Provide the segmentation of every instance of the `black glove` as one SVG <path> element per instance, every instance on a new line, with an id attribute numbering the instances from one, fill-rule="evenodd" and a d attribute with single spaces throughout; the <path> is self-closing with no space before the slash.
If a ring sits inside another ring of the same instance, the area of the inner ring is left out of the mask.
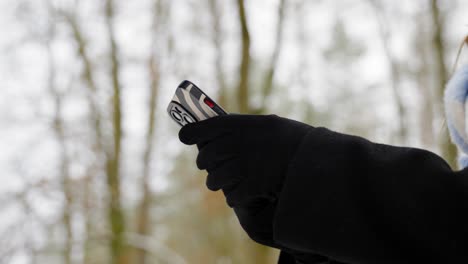
<path id="1" fill-rule="evenodd" d="M 212 118 L 196 123 L 186 125 L 179 131 L 179 137 L 182 142 L 189 145 L 197 144 L 200 148 L 196 163 L 199 169 L 206 169 L 208 173 L 206 184 L 209 189 L 215 191 L 222 189 L 225 193 L 228 205 L 232 207 L 236 205 L 244 205 L 259 198 L 267 198 L 273 201 L 277 198 L 282 186 L 282 183 L 290 162 L 301 140 L 312 127 L 302 123 L 273 115 L 226 115 Z"/>
<path id="2" fill-rule="evenodd" d="M 294 251 L 286 250 L 281 250 L 280 255 L 277 263 L 280 264 L 341 264 L 343 263 L 336 262 L 326 257 L 315 254 L 307 253 L 303 253 Z"/>
<path id="3" fill-rule="evenodd" d="M 197 123 L 187 124 L 179 131 L 179 139 L 186 144 L 197 144 L 199 151 L 196 163 L 199 169 L 205 169 L 209 172 L 206 182 L 208 189 L 216 191 L 222 188 L 229 206 L 233 207 L 242 227 L 252 239 L 262 244 L 274 247 L 272 225 L 277 200 L 290 162 L 302 139 L 312 127 L 302 123 L 273 115 L 264 116 L 260 115 L 228 115 L 211 118 Z"/>

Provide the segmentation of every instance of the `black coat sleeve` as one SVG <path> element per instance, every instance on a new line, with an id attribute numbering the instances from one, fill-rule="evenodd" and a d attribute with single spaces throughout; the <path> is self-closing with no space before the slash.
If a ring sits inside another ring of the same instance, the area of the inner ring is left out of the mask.
<path id="1" fill-rule="evenodd" d="M 468 263 L 468 170 L 454 171 L 442 158 L 431 152 L 417 148 L 399 147 L 373 143 L 363 138 L 334 132 L 322 127 L 312 129 L 304 138 L 291 163 L 279 198 L 274 220 L 274 239 L 280 245 L 300 252 L 323 255 L 340 262 L 348 263 Z"/>

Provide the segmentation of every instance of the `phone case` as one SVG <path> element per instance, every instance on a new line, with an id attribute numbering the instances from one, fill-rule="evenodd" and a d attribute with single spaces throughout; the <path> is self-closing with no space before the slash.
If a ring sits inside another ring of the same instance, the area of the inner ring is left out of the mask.
<path id="1" fill-rule="evenodd" d="M 220 115 L 227 115 L 226 111 L 225 111 L 194 84 L 191 81 L 184 80 L 177 88 L 174 96 L 169 104 L 167 110 L 172 119 L 181 126 L 183 126 L 187 124 L 196 122 Z"/>

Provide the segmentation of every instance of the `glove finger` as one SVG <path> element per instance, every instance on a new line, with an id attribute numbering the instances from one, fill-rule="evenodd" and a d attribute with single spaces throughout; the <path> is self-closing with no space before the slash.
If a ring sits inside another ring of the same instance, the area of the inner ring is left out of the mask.
<path id="1" fill-rule="evenodd" d="M 241 170 L 240 165 L 240 158 L 234 158 L 224 162 L 219 166 L 208 170 L 208 175 L 206 179 L 206 185 L 209 190 L 216 191 L 223 188 L 227 188 L 237 184 L 242 178 Z"/>
<path id="2" fill-rule="evenodd" d="M 211 169 L 217 167 L 221 163 L 228 160 L 235 158 L 238 154 L 238 143 L 236 143 L 234 138 L 230 135 L 225 135 L 202 146 L 200 149 L 196 162 L 197 166 L 200 170 L 207 169 Z"/>
<path id="3" fill-rule="evenodd" d="M 209 141 L 219 136 L 232 131 L 232 127 L 226 125 L 229 115 L 224 116 L 218 116 L 204 120 L 195 123 L 191 123 L 183 126 L 179 132 L 179 138 L 182 143 L 189 145 L 197 144 L 204 141 Z"/>

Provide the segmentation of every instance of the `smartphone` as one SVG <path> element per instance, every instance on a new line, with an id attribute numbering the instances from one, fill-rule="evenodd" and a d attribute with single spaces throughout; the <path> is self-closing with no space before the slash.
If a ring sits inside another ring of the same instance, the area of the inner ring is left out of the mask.
<path id="1" fill-rule="evenodd" d="M 177 88 L 173 97 L 168 106 L 167 111 L 172 119 L 181 126 L 200 121 L 216 116 L 228 114 L 228 113 L 193 83 L 185 79 Z"/>

